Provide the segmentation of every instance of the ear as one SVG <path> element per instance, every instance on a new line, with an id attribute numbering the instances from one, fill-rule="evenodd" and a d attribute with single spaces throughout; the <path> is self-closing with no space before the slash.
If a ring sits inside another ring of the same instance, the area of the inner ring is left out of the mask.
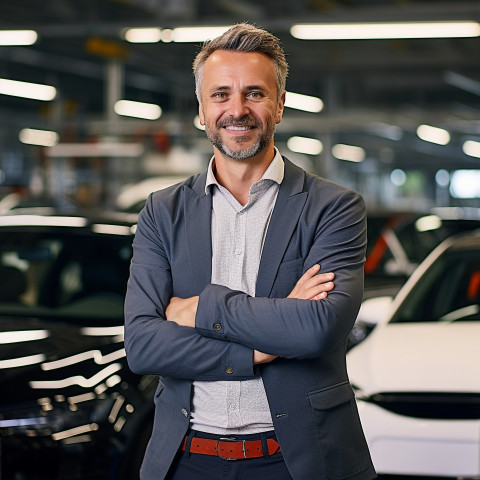
<path id="1" fill-rule="evenodd" d="M 285 90 L 282 94 L 280 99 L 278 103 L 276 116 L 275 120 L 278 125 L 282 120 L 286 95 L 286 91 Z"/>
<path id="2" fill-rule="evenodd" d="M 202 105 L 203 104 L 199 103 L 198 112 L 199 110 L 199 116 L 200 124 L 203 126 L 205 126 L 205 118 Z"/>

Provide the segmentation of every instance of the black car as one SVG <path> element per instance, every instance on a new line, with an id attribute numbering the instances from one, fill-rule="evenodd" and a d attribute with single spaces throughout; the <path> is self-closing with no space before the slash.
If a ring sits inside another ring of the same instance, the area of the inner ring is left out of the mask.
<path id="1" fill-rule="evenodd" d="M 365 267 L 365 299 L 382 295 L 389 295 L 394 296 L 420 263 L 424 260 L 429 253 L 445 239 L 454 234 L 480 228 L 480 210 L 466 211 L 459 209 L 439 209 L 424 213 L 411 211 L 371 210 L 367 211 L 367 251 Z"/>
<path id="2" fill-rule="evenodd" d="M 89 218 L 81 216 L 41 215 L 23 215 L 0 216 L 0 476 L 1 480 L 72 479 L 107 479 L 124 480 L 138 478 L 138 470 L 151 429 L 153 405 L 152 399 L 158 378 L 134 375 L 127 366 L 123 341 L 123 308 L 135 222 L 108 218 Z"/>

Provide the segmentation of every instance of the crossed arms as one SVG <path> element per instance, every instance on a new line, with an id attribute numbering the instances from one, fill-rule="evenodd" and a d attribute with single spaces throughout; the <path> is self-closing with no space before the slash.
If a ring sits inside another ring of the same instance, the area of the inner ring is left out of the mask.
<path id="1" fill-rule="evenodd" d="M 250 378 L 255 375 L 254 363 L 266 362 L 276 357 L 303 359 L 318 358 L 333 350 L 342 347 L 355 320 L 363 293 L 363 264 L 365 252 L 364 204 L 360 197 L 350 192 L 335 198 L 322 210 L 316 201 L 304 214 L 310 218 L 303 235 L 313 232 L 312 242 L 301 246 L 297 243 L 306 239 L 301 234 L 292 239 L 292 260 L 281 266 L 276 278 L 271 297 L 253 297 L 220 285 L 210 284 L 198 269 L 192 272 L 188 257 L 182 220 L 175 219 L 177 211 L 160 203 L 148 202 L 138 224 L 125 306 L 125 344 L 130 368 L 136 373 L 161 375 L 192 380 L 213 380 Z M 326 272 L 335 272 L 335 289 L 332 273 L 319 273 L 319 263 Z M 309 269 L 302 275 L 303 265 L 317 265 Z M 299 279 L 295 285 L 293 275 L 298 275 Z M 227 367 L 231 374 L 226 376 Z"/>
<path id="2" fill-rule="evenodd" d="M 305 300 L 321 300 L 326 298 L 329 291 L 334 288 L 333 280 L 335 275 L 331 272 L 325 273 L 320 273 L 320 265 L 316 264 L 305 272 L 303 276 L 298 281 L 293 289 L 290 293 L 287 298 L 295 298 Z M 188 327 L 195 328 L 195 319 L 197 311 L 199 298 L 198 295 L 184 299 L 177 297 L 173 297 L 167 307 L 165 313 L 167 321 L 172 321 L 179 325 Z M 275 355 L 267 354 L 254 349 L 253 352 L 253 364 L 269 363 L 278 357 Z"/>

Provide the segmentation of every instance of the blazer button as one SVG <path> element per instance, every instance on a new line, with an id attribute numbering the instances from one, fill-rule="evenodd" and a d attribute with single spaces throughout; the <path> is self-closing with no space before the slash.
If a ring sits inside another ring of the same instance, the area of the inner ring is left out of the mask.
<path id="1" fill-rule="evenodd" d="M 231 375 L 229 374 L 233 374 L 234 371 L 233 367 L 230 366 L 226 368 L 225 373 Z"/>
<path id="2" fill-rule="evenodd" d="M 220 323 L 216 323 L 213 325 L 213 329 L 218 332 L 218 331 L 222 330 L 222 325 Z"/>
<path id="3" fill-rule="evenodd" d="M 188 417 L 188 412 L 185 408 L 181 408 L 183 409 L 181 410 L 182 414 L 186 417 Z"/>

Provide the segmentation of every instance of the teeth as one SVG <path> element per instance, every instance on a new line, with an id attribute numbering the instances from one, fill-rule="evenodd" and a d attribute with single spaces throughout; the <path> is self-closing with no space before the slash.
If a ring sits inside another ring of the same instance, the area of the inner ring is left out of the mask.
<path id="1" fill-rule="evenodd" d="M 227 129 L 240 131 L 244 131 L 250 129 L 250 127 L 248 126 L 226 126 Z"/>

